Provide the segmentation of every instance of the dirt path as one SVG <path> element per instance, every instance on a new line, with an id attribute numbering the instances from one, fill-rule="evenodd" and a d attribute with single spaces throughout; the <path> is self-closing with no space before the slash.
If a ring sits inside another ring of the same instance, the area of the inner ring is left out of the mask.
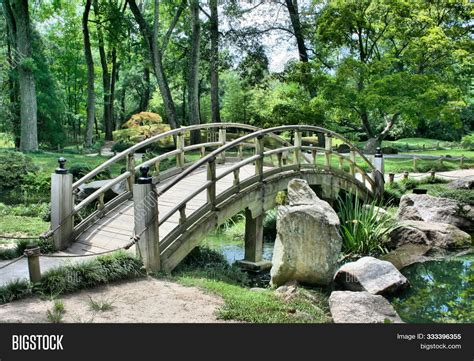
<path id="1" fill-rule="evenodd" d="M 207 323 L 224 322 L 217 319 L 216 312 L 224 303 L 219 297 L 207 294 L 195 287 L 185 287 L 176 283 L 152 278 L 140 279 L 142 280 L 124 282 L 97 288 L 59 297 L 63 302 L 66 310 L 62 322 L 75 323 L 89 322 L 98 323 Z M 27 323 L 48 323 L 47 311 L 52 309 L 53 301 L 42 300 L 37 297 L 14 302 L 0 306 L 0 322 Z M 112 304 L 112 309 L 105 311 L 91 311 L 91 299 L 99 303 L 105 301 Z"/>

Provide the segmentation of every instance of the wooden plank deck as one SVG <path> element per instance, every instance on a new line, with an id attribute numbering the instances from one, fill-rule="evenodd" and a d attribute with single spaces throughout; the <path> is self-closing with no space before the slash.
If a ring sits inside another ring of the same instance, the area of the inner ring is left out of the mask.
<path id="1" fill-rule="evenodd" d="M 133 201 L 130 200 L 121 205 L 101 219 L 80 235 L 76 240 L 66 251 L 67 253 L 84 254 L 99 252 L 115 249 L 121 247 L 130 242 L 130 238 L 133 234 L 134 226 L 134 212 Z M 194 172 L 189 176 L 175 185 L 159 198 L 158 205 L 160 216 L 164 216 L 180 202 L 206 182 L 206 171 L 203 167 Z M 175 212 L 165 223 L 160 226 L 160 241 L 179 224 L 179 212 Z M 206 192 L 203 191 L 187 204 L 186 211 L 188 216 L 194 211 L 198 209 L 206 203 Z M 216 187 L 216 193 L 218 194 L 229 188 L 233 185 L 233 175 L 232 173 L 217 182 Z M 255 175 L 255 168 L 252 164 L 240 168 L 240 180 L 242 181 L 254 175 Z M 217 177 L 234 164 L 224 164 L 222 165 L 217 165 Z M 133 246 L 130 251 L 135 251 Z M 166 181 L 168 182 L 173 181 L 173 179 Z"/>

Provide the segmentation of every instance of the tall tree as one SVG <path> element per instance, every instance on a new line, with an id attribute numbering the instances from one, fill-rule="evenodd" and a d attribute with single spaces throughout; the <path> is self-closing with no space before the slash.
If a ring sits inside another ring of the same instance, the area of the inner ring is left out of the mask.
<path id="1" fill-rule="evenodd" d="M 201 28 L 199 16 L 199 0 L 191 0 L 190 6 L 191 16 L 191 27 L 190 48 L 190 52 L 188 70 L 188 109 L 189 125 L 195 125 L 200 124 L 199 99 L 199 69 L 200 47 L 200 34 Z M 190 140 L 192 144 L 198 144 L 200 141 L 200 131 L 192 131 Z"/>
<path id="2" fill-rule="evenodd" d="M 21 128 L 21 118 L 17 105 L 19 102 L 19 90 L 18 79 L 14 74 L 14 70 L 16 67 L 16 62 L 14 54 L 16 53 L 16 25 L 12 10 L 9 1 L 3 1 L 3 12 L 5 15 L 7 35 L 7 52 L 8 62 L 10 66 L 10 69 L 8 77 L 8 86 L 9 92 L 8 96 L 9 100 L 9 109 L 8 116 L 11 120 L 14 138 L 15 147 L 20 148 Z"/>
<path id="3" fill-rule="evenodd" d="M 209 0 L 210 14 L 210 37 L 211 43 L 210 66 L 210 84 L 211 106 L 211 114 L 212 122 L 215 123 L 221 122 L 219 100 L 219 29 L 218 4 L 218 0 Z"/>
<path id="4" fill-rule="evenodd" d="M 137 23 L 149 53 L 154 74 L 156 78 L 164 106 L 166 118 L 172 128 L 177 128 L 179 124 L 176 111 L 176 107 L 172 96 L 167 76 L 163 64 L 163 54 L 166 49 L 174 29 L 181 15 L 187 4 L 187 0 L 181 0 L 177 8 L 174 16 L 160 43 L 159 40 L 159 33 L 160 25 L 159 21 L 160 17 L 159 0 L 154 0 L 153 19 L 153 26 L 151 26 L 142 13 L 135 0 L 129 0 L 129 6 Z"/>
<path id="5" fill-rule="evenodd" d="M 20 148 L 23 152 L 38 150 L 37 111 L 36 86 L 33 72 L 34 62 L 32 58 L 31 45 L 31 29 L 28 5 L 28 0 L 5 0 L 4 3 L 5 14 L 10 33 L 16 40 L 11 44 L 16 46 L 15 53 L 15 62 L 18 66 L 18 70 L 20 97 L 20 113 L 21 125 Z"/>
<path id="6" fill-rule="evenodd" d="M 94 66 L 91 48 L 89 28 L 88 22 L 92 3 L 91 0 L 86 0 L 85 6 L 82 19 L 83 34 L 84 40 L 84 51 L 87 68 L 87 106 L 86 104 L 87 112 L 86 129 L 85 144 L 88 149 L 92 146 L 92 142 L 95 114 L 95 96 L 94 81 L 95 77 L 94 70 Z"/>

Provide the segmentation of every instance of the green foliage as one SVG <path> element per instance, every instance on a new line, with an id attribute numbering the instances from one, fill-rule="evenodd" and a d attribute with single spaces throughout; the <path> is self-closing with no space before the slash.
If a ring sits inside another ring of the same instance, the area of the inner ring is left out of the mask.
<path id="1" fill-rule="evenodd" d="M 113 307 L 113 302 L 106 299 L 99 300 L 95 300 L 90 297 L 89 298 L 89 307 L 92 311 L 99 312 L 103 312 L 110 311 Z"/>
<path id="2" fill-rule="evenodd" d="M 34 173 L 39 169 L 34 164 L 31 157 L 25 155 L 19 152 L 0 152 L 0 190 L 8 190 L 17 187 L 24 182 L 30 172 Z"/>
<path id="3" fill-rule="evenodd" d="M 444 124 L 446 129 L 462 129 L 461 110 L 467 106 L 462 95 L 470 84 L 469 69 L 472 62 L 471 40 L 464 30 L 470 16 L 469 2 L 454 3 L 449 1 L 431 2 L 407 2 L 402 0 L 354 1 L 333 0 L 325 3 L 318 17 L 318 26 L 313 40 L 325 62 L 333 69 L 334 75 L 327 75 L 325 80 L 320 82 L 318 98 L 323 105 L 330 120 L 353 129 L 369 130 L 367 136 L 380 133 L 390 121 L 407 129 L 423 122 L 429 128 L 438 129 L 436 122 Z M 443 17 L 436 15 L 442 13 Z"/>
<path id="4" fill-rule="evenodd" d="M 107 255 L 98 257 L 92 260 L 56 267 L 44 273 L 40 282 L 33 287 L 28 281 L 15 281 L 0 287 L 0 303 L 6 303 L 16 299 L 20 299 L 32 295 L 41 295 L 56 298 L 58 295 L 104 284 L 111 282 L 139 277 L 144 275 L 141 261 L 125 252 L 120 251 Z"/>
<path id="5" fill-rule="evenodd" d="M 341 235 L 343 239 L 343 244 L 342 249 L 345 254 L 370 255 L 382 254 L 388 252 L 383 244 L 392 230 L 396 227 L 394 221 L 390 215 L 377 211 L 376 202 L 364 205 L 357 197 L 347 196 L 345 199 L 339 198 L 337 203 L 338 205 L 338 213 L 340 220 Z"/>
<path id="6" fill-rule="evenodd" d="M 128 142 L 121 140 L 112 145 L 114 146 L 112 146 L 111 150 L 114 152 L 119 153 L 126 150 L 135 144 L 131 142 Z"/>
<path id="7" fill-rule="evenodd" d="M 272 242 L 275 240 L 276 236 L 277 213 L 276 209 L 275 208 L 266 212 L 265 217 L 263 221 L 263 235 L 264 239 Z"/>
<path id="8" fill-rule="evenodd" d="M 247 285 L 249 281 L 247 274 L 242 271 L 236 266 L 229 265 L 223 255 L 213 250 L 203 247 L 198 246 L 191 251 L 183 260 L 173 272 L 181 277 L 206 278 L 210 278 L 232 284 Z"/>
<path id="9" fill-rule="evenodd" d="M 470 150 L 474 150 L 474 133 L 471 133 L 471 134 L 464 136 L 461 141 L 461 146 L 466 149 Z"/>
<path id="10" fill-rule="evenodd" d="M 54 300 L 53 308 L 51 310 L 47 310 L 47 316 L 48 320 L 52 323 L 61 323 L 63 319 L 64 313 L 66 312 L 65 309 L 64 303 L 60 300 Z"/>
<path id="11" fill-rule="evenodd" d="M 462 189 L 443 189 L 433 192 L 436 196 L 441 197 L 453 199 L 466 204 L 470 205 L 474 205 L 474 193 L 472 190 Z"/>
<path id="12" fill-rule="evenodd" d="M 25 280 L 15 280 L 6 284 L 7 285 L 0 286 L 0 304 L 11 302 L 15 300 L 22 299 L 31 296 L 33 292 L 33 285 L 29 282 Z"/>
<path id="13" fill-rule="evenodd" d="M 227 320 L 233 320 L 258 323 L 290 323 L 313 322 L 329 322 L 327 300 L 327 296 L 317 291 L 310 291 L 302 290 L 290 300 L 286 301 L 274 294 L 272 290 L 266 289 L 256 292 L 246 287 L 249 283 L 248 278 L 244 272 L 235 267 L 229 265 L 220 253 L 200 247 L 196 247 L 173 272 L 173 277 L 186 286 L 196 286 L 201 287 L 222 297 L 225 303 L 218 313 L 219 318 Z"/>

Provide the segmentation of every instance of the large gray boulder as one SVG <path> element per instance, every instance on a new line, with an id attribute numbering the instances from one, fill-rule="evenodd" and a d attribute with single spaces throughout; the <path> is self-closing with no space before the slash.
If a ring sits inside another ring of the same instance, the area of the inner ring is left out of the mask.
<path id="1" fill-rule="evenodd" d="M 291 280 L 295 280 L 302 283 L 311 284 L 327 285 L 331 282 L 336 268 L 337 260 L 341 250 L 342 239 L 338 231 L 339 219 L 335 212 L 328 203 L 319 199 L 304 180 L 297 179 L 289 182 L 287 199 L 288 205 L 278 207 L 277 218 L 277 234 L 274 249 L 271 272 L 271 285 L 279 286 Z"/>
<path id="2" fill-rule="evenodd" d="M 368 292 L 335 291 L 330 294 L 329 302 L 330 310 L 334 323 L 403 323 L 399 316 L 391 304 L 382 296 L 378 295 L 374 295 Z"/>
<path id="3" fill-rule="evenodd" d="M 471 247 L 472 242 L 469 234 L 450 224 L 437 222 L 411 221 L 405 221 L 400 223 L 398 227 L 391 232 L 388 244 L 389 248 L 397 248 L 406 244 L 417 244 L 426 245 L 433 248 L 448 249 L 447 250 Z"/>
<path id="4" fill-rule="evenodd" d="M 386 294 L 393 293 L 408 286 L 408 280 L 397 270 L 393 264 L 387 261 L 380 260 L 373 257 L 363 257 L 356 261 L 344 264 L 337 272 L 334 278 L 335 282 L 348 290 L 355 291 L 366 291 L 373 294 Z"/>
<path id="5" fill-rule="evenodd" d="M 408 194 L 401 197 L 397 218 L 401 220 L 439 222 L 450 224 L 455 226 L 463 230 L 470 231 L 474 230 L 474 209 L 468 205 L 461 205 L 458 201 L 448 198 L 434 197 L 424 194 Z"/>

